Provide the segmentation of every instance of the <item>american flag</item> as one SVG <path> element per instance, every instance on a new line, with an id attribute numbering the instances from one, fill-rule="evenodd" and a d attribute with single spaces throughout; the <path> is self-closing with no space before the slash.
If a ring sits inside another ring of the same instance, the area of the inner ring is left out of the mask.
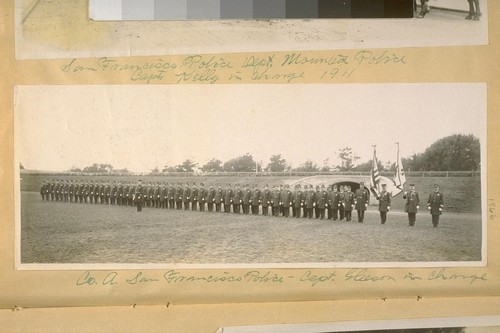
<path id="1" fill-rule="evenodd" d="M 379 196 L 380 174 L 378 169 L 378 165 L 376 155 L 376 146 L 374 146 L 374 151 L 373 155 L 371 172 L 370 183 L 370 189 L 374 195 Z"/>

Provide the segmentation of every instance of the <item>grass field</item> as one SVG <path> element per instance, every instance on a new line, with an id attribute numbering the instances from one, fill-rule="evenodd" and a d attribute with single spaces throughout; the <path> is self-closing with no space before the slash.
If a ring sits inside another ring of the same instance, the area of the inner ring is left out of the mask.
<path id="1" fill-rule="evenodd" d="M 430 215 L 426 210 L 418 214 L 415 228 L 408 226 L 406 214 L 401 211 L 393 211 L 389 213 L 387 224 L 381 226 L 376 208 L 370 207 L 365 218 L 365 223 L 313 219 L 274 217 L 168 210 L 145 208 L 142 213 L 137 213 L 135 207 L 112 206 L 54 202 L 43 202 L 36 192 L 21 192 L 21 263 L 186 263 L 197 264 L 220 263 L 285 263 L 370 262 L 463 261 L 481 261 L 481 216 L 477 214 L 463 214 L 447 213 L 442 216 L 439 228 L 433 228 Z M 357 220 L 355 212 L 352 219 Z"/>

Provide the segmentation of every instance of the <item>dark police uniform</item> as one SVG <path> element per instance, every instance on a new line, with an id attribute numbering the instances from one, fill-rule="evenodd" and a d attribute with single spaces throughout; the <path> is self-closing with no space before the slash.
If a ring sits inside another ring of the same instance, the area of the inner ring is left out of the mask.
<path id="1" fill-rule="evenodd" d="M 385 224 L 387 219 L 387 213 L 390 209 L 391 201 L 391 195 L 390 193 L 386 191 L 384 184 L 383 183 L 383 188 L 378 197 L 379 205 L 379 210 L 381 222 L 381 224 Z"/>
<path id="2" fill-rule="evenodd" d="M 418 211 L 420 203 L 419 196 L 418 192 L 412 190 L 409 192 L 405 192 L 402 198 L 406 200 L 405 208 L 405 212 L 409 213 L 408 214 L 409 224 L 410 226 L 414 226 L 416 221 L 416 215 Z"/>
<path id="3" fill-rule="evenodd" d="M 344 191 L 342 198 L 342 203 L 344 214 L 346 221 L 351 221 L 352 217 L 352 210 L 354 205 L 355 195 L 353 192 L 348 189 Z"/>
<path id="4" fill-rule="evenodd" d="M 358 218 L 358 222 L 363 223 L 365 212 L 367 208 L 369 201 L 369 191 L 364 187 L 357 189 L 355 193 L 355 207 L 357 211 Z"/>
<path id="5" fill-rule="evenodd" d="M 444 198 L 443 193 L 439 191 L 438 187 L 437 190 L 436 190 L 430 194 L 428 200 L 427 205 L 431 215 L 432 215 L 432 222 L 434 227 L 438 227 L 440 216 L 442 213 L 444 209 Z"/>
<path id="6" fill-rule="evenodd" d="M 136 186 L 134 194 L 134 200 L 137 207 L 137 212 L 142 212 L 142 210 L 143 204 L 145 200 L 144 195 L 144 189 L 141 183 L 140 183 Z"/>

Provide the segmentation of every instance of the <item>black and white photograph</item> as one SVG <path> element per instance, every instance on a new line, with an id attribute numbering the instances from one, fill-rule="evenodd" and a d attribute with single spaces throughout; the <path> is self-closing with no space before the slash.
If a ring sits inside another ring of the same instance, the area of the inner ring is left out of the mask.
<path id="1" fill-rule="evenodd" d="M 423 318 L 415 319 L 383 320 L 361 321 L 353 321 L 322 323 L 267 325 L 229 326 L 221 327 L 218 332 L 235 333 L 307 333 L 332 332 L 341 333 L 352 332 L 375 333 L 492 333 L 500 331 L 500 318 L 497 316 L 465 316 L 463 317 Z"/>
<path id="2" fill-rule="evenodd" d="M 476 45 L 487 45 L 489 40 L 488 31 L 488 0 L 264 0 L 90 0 L 16 0 L 16 59 L 31 59 L 148 56 L 250 52 L 265 52 L 317 50 L 341 50 L 374 48 L 378 49 L 393 48 Z"/>
<path id="3" fill-rule="evenodd" d="M 250 85 L 115 85 L 17 86 L 15 92 L 15 169 L 18 176 L 16 238 L 18 267 L 85 264 L 175 265 L 180 267 L 323 267 L 484 266 L 486 251 L 485 207 L 486 147 L 486 85 L 476 83 L 444 84 L 378 84 Z"/>

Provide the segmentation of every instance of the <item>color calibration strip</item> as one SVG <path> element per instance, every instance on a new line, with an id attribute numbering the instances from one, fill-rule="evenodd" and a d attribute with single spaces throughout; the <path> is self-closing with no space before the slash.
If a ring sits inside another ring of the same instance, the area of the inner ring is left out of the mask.
<path id="1" fill-rule="evenodd" d="M 108 19 L 135 20 L 208 20 L 231 19 L 306 19 L 329 18 L 412 18 L 414 13 L 414 0 L 409 0 L 99 0 L 106 2 L 106 7 L 113 8 L 113 12 Z"/>

